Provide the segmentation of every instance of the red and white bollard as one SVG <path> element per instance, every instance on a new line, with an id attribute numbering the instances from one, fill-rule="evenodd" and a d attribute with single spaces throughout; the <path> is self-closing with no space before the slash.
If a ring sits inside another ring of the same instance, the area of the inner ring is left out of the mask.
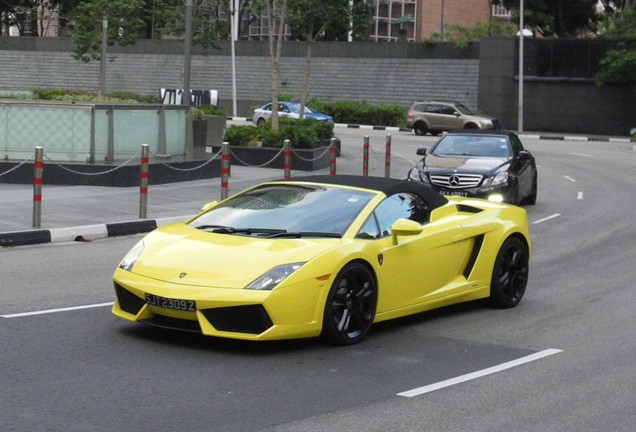
<path id="1" fill-rule="evenodd" d="M 141 157 L 140 180 L 140 193 L 139 216 L 140 219 L 146 219 L 147 215 L 147 204 L 148 182 L 149 148 L 148 144 L 142 144 Z"/>
<path id="2" fill-rule="evenodd" d="M 364 176 L 368 176 L 369 172 L 369 150 L 370 152 L 369 135 L 365 136 L 364 135 L 363 156 L 363 170 L 362 175 Z"/>
<path id="3" fill-rule="evenodd" d="M 227 199 L 228 195 L 229 183 L 230 167 L 230 163 L 229 142 L 223 142 L 222 146 L 221 169 L 221 200 Z"/>
<path id="4" fill-rule="evenodd" d="M 284 172 L 284 179 L 287 180 L 291 179 L 291 157 L 290 144 L 290 140 L 286 139 L 288 140 L 284 140 L 283 152 L 284 166 L 283 164 Z"/>
<path id="5" fill-rule="evenodd" d="M 385 167 L 385 178 L 389 178 L 390 176 L 391 160 L 391 135 L 387 133 L 386 140 L 386 146 Z"/>
<path id="6" fill-rule="evenodd" d="M 336 140 L 335 138 L 331 138 L 329 152 L 330 150 L 330 175 L 335 177 L 336 173 L 336 163 L 337 155 Z"/>
<path id="7" fill-rule="evenodd" d="M 44 166 L 43 159 L 43 148 L 38 145 L 35 149 L 34 174 L 33 184 L 34 188 L 33 201 L 33 211 L 32 228 L 41 228 L 41 207 L 42 197 L 43 175 L 43 170 Z"/>

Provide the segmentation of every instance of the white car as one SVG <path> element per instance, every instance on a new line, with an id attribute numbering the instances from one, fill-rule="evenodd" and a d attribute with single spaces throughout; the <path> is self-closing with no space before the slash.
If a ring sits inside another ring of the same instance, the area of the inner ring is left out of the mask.
<path id="1" fill-rule="evenodd" d="M 278 113 L 281 118 L 290 118 L 299 119 L 300 111 L 301 104 L 298 102 L 285 102 L 278 102 Z M 270 118 L 272 110 L 271 109 L 272 103 L 267 104 L 254 110 L 252 121 L 255 125 L 259 125 L 265 122 Z M 327 121 L 333 123 L 333 118 L 328 115 L 312 111 L 309 107 L 305 106 L 304 115 L 307 118 L 311 118 L 322 121 Z"/>

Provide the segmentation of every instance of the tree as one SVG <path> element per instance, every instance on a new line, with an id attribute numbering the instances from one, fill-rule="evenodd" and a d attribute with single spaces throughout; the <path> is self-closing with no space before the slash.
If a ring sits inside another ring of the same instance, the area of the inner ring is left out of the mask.
<path id="1" fill-rule="evenodd" d="M 616 13 L 606 16 L 603 22 L 603 27 L 605 31 L 603 37 L 614 39 L 618 41 L 616 48 L 609 51 L 607 55 L 600 63 L 600 70 L 596 76 L 596 81 L 598 85 L 603 85 L 612 80 L 618 80 L 636 83 L 636 6 L 626 8 L 620 13 Z"/>
<path id="2" fill-rule="evenodd" d="M 597 17 L 596 7 L 598 0 L 524 0 L 524 23 L 544 36 L 571 37 L 592 30 Z M 507 8 L 514 11 L 512 19 L 518 21 L 519 15 L 520 0 L 492 0 L 492 4 L 498 5 L 502 4 Z"/>
<path id="3" fill-rule="evenodd" d="M 327 25 L 334 20 L 342 17 L 346 18 L 350 16 L 349 0 L 289 0 L 288 21 L 293 35 L 297 35 L 298 39 L 305 40 L 307 44 L 305 60 L 305 67 L 301 97 L 301 103 L 300 118 L 304 118 L 304 110 L 309 90 L 309 86 L 311 71 L 311 64 L 313 44 L 324 31 Z"/>
<path id="4" fill-rule="evenodd" d="M 272 122 L 272 129 L 278 132 L 279 126 L 278 106 L 279 94 L 280 72 L 280 62 L 282 53 L 282 49 L 288 4 L 288 0 L 264 0 L 265 5 L 265 14 L 268 24 L 268 34 L 270 58 L 272 71 L 271 107 L 272 113 L 270 118 Z"/>
<path id="5" fill-rule="evenodd" d="M 160 38 L 168 35 L 174 37 L 183 36 L 185 29 L 185 0 L 83 0 L 71 12 L 75 24 L 72 30 L 75 39 L 74 58 L 87 62 L 100 58 L 101 32 L 102 17 L 108 17 L 108 44 L 112 45 L 116 43 L 123 46 L 133 44 L 140 38 Z M 219 6 L 227 7 L 225 0 L 193 0 L 193 44 L 197 44 L 205 48 L 216 47 L 219 36 L 229 34 L 229 22 L 218 20 Z"/>
<path id="6" fill-rule="evenodd" d="M 47 19 L 60 6 L 60 0 L 2 0 L 0 3 L 0 35 L 8 36 L 11 28 L 16 29 L 19 35 L 32 36 L 45 36 L 51 21 Z"/>
<path id="7" fill-rule="evenodd" d="M 73 57 L 79 60 L 86 62 L 100 58 L 102 18 L 106 18 L 108 22 L 107 42 L 110 46 L 116 43 L 123 46 L 134 44 L 138 36 L 138 30 L 143 27 L 143 10 L 144 2 L 140 0 L 88 0 L 79 4 L 75 10 L 74 19 L 75 24 L 73 30 L 75 42 Z"/>

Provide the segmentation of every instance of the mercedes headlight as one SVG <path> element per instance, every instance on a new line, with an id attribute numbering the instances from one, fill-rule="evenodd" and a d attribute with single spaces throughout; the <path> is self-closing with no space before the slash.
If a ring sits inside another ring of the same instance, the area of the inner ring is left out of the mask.
<path id="1" fill-rule="evenodd" d="M 422 166 L 415 166 L 409 171 L 407 179 L 413 181 L 418 181 L 428 183 L 428 178 L 427 180 L 426 172 L 420 167 Z"/>
<path id="2" fill-rule="evenodd" d="M 255 280 L 245 287 L 246 289 L 265 290 L 271 290 L 277 286 L 281 282 L 304 264 L 303 262 L 281 265 L 273 268 Z"/>
<path id="3" fill-rule="evenodd" d="M 142 239 L 134 246 L 130 250 L 119 264 L 119 268 L 130 272 L 139 257 L 143 251 L 145 246 Z"/>
<path id="4" fill-rule="evenodd" d="M 509 179 L 509 175 L 508 171 L 501 171 L 490 177 L 484 182 L 483 186 L 493 186 L 504 185 L 508 183 Z"/>

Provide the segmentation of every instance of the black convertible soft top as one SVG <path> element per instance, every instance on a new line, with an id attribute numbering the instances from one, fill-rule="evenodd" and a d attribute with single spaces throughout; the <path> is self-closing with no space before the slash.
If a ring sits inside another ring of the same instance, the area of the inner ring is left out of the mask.
<path id="1" fill-rule="evenodd" d="M 424 183 L 406 180 L 381 177 L 348 175 L 315 175 L 299 177 L 287 181 L 298 182 L 306 182 L 340 185 L 362 188 L 379 191 L 388 196 L 396 193 L 405 192 L 410 192 L 421 196 L 433 209 L 447 204 L 448 200 L 439 193 Z"/>

